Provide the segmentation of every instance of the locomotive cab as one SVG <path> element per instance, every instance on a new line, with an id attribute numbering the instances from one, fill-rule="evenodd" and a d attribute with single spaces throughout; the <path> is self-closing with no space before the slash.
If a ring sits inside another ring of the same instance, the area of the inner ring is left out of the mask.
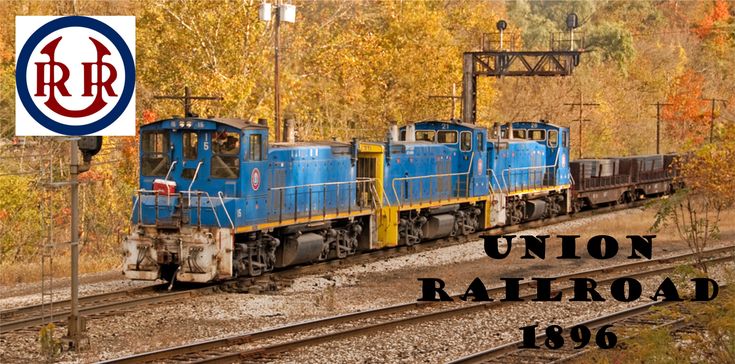
<path id="1" fill-rule="evenodd" d="M 494 204 L 493 225 L 517 224 L 521 222 L 554 216 L 568 212 L 571 206 L 570 190 L 571 184 L 569 165 L 569 129 L 541 121 L 539 122 L 514 122 L 503 125 L 496 125 L 493 129 L 493 136 L 488 142 L 488 173 L 491 178 Z"/>
<path id="2" fill-rule="evenodd" d="M 485 171 L 487 165 L 486 158 L 487 131 L 484 127 L 453 121 L 422 121 L 400 128 L 400 140 L 411 142 L 424 142 L 442 145 L 449 147 L 454 157 L 452 171 L 467 174 L 467 181 L 459 183 L 460 189 L 458 194 L 467 197 L 473 197 L 487 195 L 489 188 L 489 181 Z"/>
<path id="3" fill-rule="evenodd" d="M 141 127 L 140 158 L 141 162 L 140 187 L 134 198 L 132 219 L 135 229 L 125 240 L 126 260 L 125 273 L 129 278 L 150 280 L 160 278 L 167 280 L 177 279 L 194 282 L 205 282 L 220 277 L 232 276 L 232 256 L 235 225 L 240 221 L 257 218 L 258 209 L 247 209 L 243 196 L 253 196 L 252 202 L 257 204 L 260 187 L 264 182 L 260 172 L 266 163 L 267 141 L 267 127 L 236 119 L 175 118 L 155 122 Z"/>
<path id="4" fill-rule="evenodd" d="M 238 276 L 256 276 L 275 268 L 354 254 L 359 245 L 370 247 L 375 240 L 373 214 L 377 198 L 372 191 L 373 179 L 356 177 L 358 143 L 276 143 L 269 151 L 267 126 L 234 119 L 211 119 L 185 118 L 158 121 L 141 127 L 141 167 L 140 188 L 134 196 L 131 234 L 124 239 L 125 263 L 124 272 L 130 279 L 206 282 Z"/>

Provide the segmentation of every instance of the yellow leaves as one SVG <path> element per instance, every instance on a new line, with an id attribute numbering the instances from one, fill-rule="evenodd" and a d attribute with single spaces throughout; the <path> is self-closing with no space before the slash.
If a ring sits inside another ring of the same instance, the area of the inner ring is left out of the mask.
<path id="1" fill-rule="evenodd" d="M 677 48 L 678 52 L 677 57 L 677 62 L 675 66 L 675 75 L 679 76 L 683 74 L 687 68 L 689 60 L 688 59 L 686 51 L 680 44 Z"/>
<path id="2" fill-rule="evenodd" d="M 735 170 L 732 165 L 735 165 L 735 131 L 731 128 L 725 132 L 725 134 L 717 144 L 708 144 L 701 148 L 682 165 L 681 171 L 685 181 L 690 188 L 705 195 L 713 197 L 725 204 L 730 204 L 735 202 Z"/>

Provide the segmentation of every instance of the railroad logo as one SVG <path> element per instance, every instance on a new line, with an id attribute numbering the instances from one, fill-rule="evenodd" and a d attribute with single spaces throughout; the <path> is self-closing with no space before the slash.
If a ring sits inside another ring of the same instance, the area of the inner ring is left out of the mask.
<path id="1" fill-rule="evenodd" d="M 135 16 L 121 16 L 88 17 L 82 16 L 53 17 L 43 16 L 18 16 L 16 20 L 16 135 L 25 136 L 82 135 L 103 135 L 112 136 L 135 135 Z"/>
<path id="2" fill-rule="evenodd" d="M 251 186 L 254 191 L 256 191 L 259 189 L 261 181 L 261 177 L 260 172 L 258 168 L 254 168 L 251 173 Z"/>

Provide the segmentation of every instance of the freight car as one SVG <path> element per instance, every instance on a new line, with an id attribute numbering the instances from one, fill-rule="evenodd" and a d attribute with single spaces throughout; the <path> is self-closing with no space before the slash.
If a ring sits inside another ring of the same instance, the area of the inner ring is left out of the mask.
<path id="1" fill-rule="evenodd" d="M 572 191 L 573 195 L 573 210 L 578 211 L 584 209 L 594 208 L 598 206 L 630 202 L 650 197 L 673 193 L 677 189 L 683 187 L 674 179 L 678 174 L 674 161 L 678 157 L 675 153 L 664 155 L 654 155 L 604 158 L 598 159 L 583 159 L 572 161 L 570 165 L 572 178 L 574 182 Z"/>

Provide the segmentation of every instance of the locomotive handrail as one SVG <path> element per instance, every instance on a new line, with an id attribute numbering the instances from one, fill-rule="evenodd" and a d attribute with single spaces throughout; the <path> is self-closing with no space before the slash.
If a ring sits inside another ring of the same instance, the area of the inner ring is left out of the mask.
<path id="1" fill-rule="evenodd" d="M 576 185 L 575 181 L 571 172 L 571 170 L 568 175 L 568 176 L 570 180 L 571 185 L 574 186 Z"/>
<path id="2" fill-rule="evenodd" d="M 234 224 L 225 205 L 223 197 L 223 193 L 222 191 L 218 191 L 218 196 L 222 205 L 226 215 L 230 223 L 233 230 L 235 229 Z"/>
<path id="3" fill-rule="evenodd" d="M 501 172 L 501 176 L 503 179 L 504 183 L 506 183 L 505 176 L 506 171 L 508 175 L 508 179 L 511 179 L 511 173 L 515 171 L 515 172 L 527 170 L 529 171 L 534 170 L 543 170 L 548 169 L 555 170 L 558 166 L 559 156 L 561 148 L 557 148 L 555 156 L 555 160 L 553 165 L 535 166 L 526 167 L 510 168 L 505 169 Z M 506 184 L 507 189 L 510 194 L 510 187 Z M 543 180 L 541 183 L 542 187 L 544 185 Z"/>
<path id="4" fill-rule="evenodd" d="M 389 207 L 393 205 L 391 205 L 388 197 L 385 191 L 385 189 L 382 189 L 382 196 L 380 200 L 382 201 L 384 200 L 382 199 L 383 197 L 385 202 Z M 377 190 L 375 190 L 375 185 L 373 184 L 371 185 L 374 190 L 376 196 L 378 195 L 377 192 Z M 382 208 L 384 203 L 380 202 L 379 205 L 380 208 Z"/>
<path id="5" fill-rule="evenodd" d="M 421 176 L 401 177 L 393 178 L 391 184 L 396 200 L 399 206 L 403 207 L 403 204 L 399 198 L 397 193 L 396 186 L 396 181 L 405 181 L 421 179 L 438 178 L 444 177 L 463 176 L 470 176 L 473 164 L 475 152 L 473 152 L 469 163 L 467 172 L 462 172 L 445 174 L 441 174 Z M 468 196 L 469 194 L 469 178 L 467 178 L 465 182 L 465 191 Z M 459 199 L 459 188 L 457 192 Z M 457 182 L 459 185 L 459 177 Z"/>
<path id="6" fill-rule="evenodd" d="M 508 179 L 509 181 L 513 177 L 512 173 L 517 173 L 522 171 L 519 169 L 514 169 L 511 168 L 503 170 L 502 176 L 504 183 L 506 183 L 505 174 L 507 171 Z M 548 169 L 553 171 L 555 167 L 547 165 L 545 166 L 540 166 L 529 168 L 525 166 L 524 170 L 542 170 Z M 541 183 L 534 183 L 532 187 L 544 186 L 543 175 L 541 175 Z M 533 173 L 533 177 L 537 177 L 538 171 L 533 171 L 535 172 L 529 172 L 529 176 Z M 518 188 L 514 188 L 514 192 L 518 190 Z M 508 191 L 510 191 L 510 187 L 506 184 L 508 187 Z"/>
<path id="7" fill-rule="evenodd" d="M 153 190 L 139 189 L 135 191 L 136 195 L 136 199 L 133 206 L 130 221 L 133 222 L 133 214 L 134 216 L 136 206 L 138 206 L 138 216 L 137 223 L 140 224 L 142 217 L 142 202 L 138 203 L 141 199 L 141 194 L 149 194 L 158 195 L 159 191 Z M 156 216 L 158 215 L 157 208 L 159 207 L 155 206 L 156 210 Z"/>
<path id="8" fill-rule="evenodd" d="M 193 192 L 196 192 L 198 196 L 202 194 L 206 196 L 210 204 L 210 206 L 213 212 L 213 214 L 217 223 L 218 227 L 222 227 L 220 221 L 218 217 L 218 214 L 214 206 L 215 206 L 211 197 L 208 192 L 204 191 L 199 191 L 197 190 Z M 198 219 L 198 223 L 200 223 L 201 219 L 201 217 L 200 212 L 197 217 Z M 202 206 L 199 202 L 198 207 Z M 226 209 L 224 205 L 223 206 L 223 210 L 224 208 L 226 212 Z"/>
<path id="9" fill-rule="evenodd" d="M 133 210 L 134 212 L 137 205 L 138 209 L 138 215 L 137 224 L 141 224 L 142 220 L 142 208 L 141 195 L 153 195 L 156 197 L 155 202 L 155 216 L 157 222 L 159 213 L 158 198 L 160 191 L 152 190 L 139 189 L 135 191 L 136 195 L 136 199 L 133 206 Z M 210 203 L 210 207 L 217 223 L 217 226 L 221 228 L 221 224 L 215 206 L 214 202 L 208 192 L 195 190 L 194 191 L 188 190 L 190 191 L 184 191 L 188 194 L 189 202 L 189 206 L 191 203 L 191 194 L 194 193 L 198 196 L 204 195 Z M 201 203 L 198 203 L 197 208 L 198 208 L 197 215 L 197 223 L 201 225 Z M 178 193 L 180 200 L 183 199 L 184 192 Z M 223 202 L 222 205 L 229 219 L 229 214 L 226 209 Z M 133 222 L 133 215 L 131 212 L 131 222 Z M 231 224 L 234 229 L 231 218 L 230 219 Z"/>
<path id="10" fill-rule="evenodd" d="M 494 179 L 498 186 L 501 190 L 502 192 L 503 185 L 502 187 L 493 169 L 489 168 L 487 170 L 491 175 L 493 179 Z M 505 185 L 505 181 L 504 180 L 504 185 L 506 189 L 506 193 L 509 193 L 510 191 L 508 189 L 507 185 Z M 492 184 L 491 182 L 490 187 L 491 192 L 495 192 L 493 188 L 492 189 Z"/>
<path id="11" fill-rule="evenodd" d="M 364 206 L 352 200 L 352 190 L 348 188 L 347 213 L 352 214 L 353 205 L 359 206 L 359 211 L 365 210 L 366 208 L 375 210 L 378 203 L 378 197 L 374 188 L 375 178 L 360 177 L 352 181 L 328 182 L 276 187 L 269 187 L 268 192 L 273 194 L 273 198 L 271 202 L 275 201 L 276 192 L 280 192 L 278 200 L 280 204 L 277 219 L 279 223 L 285 220 L 298 220 L 299 214 L 298 207 L 299 189 L 308 189 L 308 218 L 311 219 L 316 216 L 321 216 L 326 220 L 327 210 L 327 186 L 337 186 L 336 191 L 336 196 L 334 208 L 338 216 L 340 213 L 340 201 L 339 197 L 340 191 L 340 186 L 354 184 L 356 187 L 362 184 L 370 186 L 369 193 L 373 196 L 370 200 L 370 206 Z M 322 189 L 323 201 L 322 211 L 315 216 L 312 204 L 313 196 L 317 187 Z M 285 191 L 294 189 L 293 196 L 293 213 L 289 212 L 285 213 L 287 215 L 284 219 L 284 213 L 285 209 L 284 203 Z M 357 192 L 354 199 L 358 199 Z M 292 214 L 292 217 L 287 216 Z"/>
<path id="12" fill-rule="evenodd" d="M 362 182 L 374 182 L 374 178 L 361 177 L 353 181 L 328 182 L 322 183 L 308 184 L 291 186 L 271 187 L 270 186 L 269 190 L 278 190 L 295 188 L 314 187 L 318 187 L 334 185 L 350 184 Z"/>
<path id="13" fill-rule="evenodd" d="M 137 205 L 140 198 L 140 196 L 136 194 L 136 197 L 134 203 L 132 207 L 130 218 L 130 222 L 133 223 L 133 218 L 135 214 L 135 210 Z M 138 215 L 138 225 L 140 222 L 140 212 Z"/>
<path id="14" fill-rule="evenodd" d="M 174 167 L 177 162 L 177 160 L 173 160 L 171 164 L 167 173 L 164 179 L 166 181 L 168 181 L 168 179 Z"/>
<path id="15" fill-rule="evenodd" d="M 194 175 L 190 184 L 187 191 L 188 191 L 188 195 L 189 201 L 188 200 L 189 207 L 191 204 L 191 189 L 196 180 L 198 176 L 198 173 L 202 164 L 203 164 L 203 161 L 199 161 L 199 162 L 197 165 Z"/>
<path id="16" fill-rule="evenodd" d="M 535 166 L 526 167 L 510 168 L 504 170 L 504 171 L 517 170 L 524 170 L 528 169 L 529 170 L 533 169 L 552 168 L 556 168 L 558 164 L 559 154 L 559 149 L 557 149 L 555 157 L 555 161 L 553 165 Z"/>

